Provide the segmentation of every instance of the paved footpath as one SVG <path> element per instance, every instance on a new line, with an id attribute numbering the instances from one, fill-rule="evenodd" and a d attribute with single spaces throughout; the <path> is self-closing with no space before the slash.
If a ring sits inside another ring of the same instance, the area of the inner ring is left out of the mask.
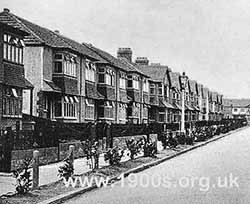
<path id="1" fill-rule="evenodd" d="M 63 163 L 64 162 L 60 162 L 56 163 L 42 166 L 39 167 L 39 176 L 40 174 L 39 182 L 40 186 L 48 184 L 55 182 L 59 180 L 58 176 L 58 169 Z M 10 174 L 0 173 L 0 196 L 4 194 L 11 193 L 15 192 L 15 180 Z M 76 159 L 74 162 L 75 173 L 76 175 L 85 173 L 91 170 L 87 167 L 87 162 L 86 158 L 79 158 L 81 159 Z M 103 153 L 100 157 L 100 167 L 106 166 L 108 165 L 104 160 L 104 156 Z M 124 156 L 121 161 L 125 161 L 129 159 L 129 157 L 128 156 Z"/>
<path id="2" fill-rule="evenodd" d="M 110 186 L 86 193 L 65 202 L 68 204 L 96 203 L 109 204 L 135 204 L 160 204 L 164 203 L 179 204 L 232 204 L 243 204 L 250 203 L 250 127 L 248 127 L 211 143 L 171 159 L 159 165 L 133 175 L 133 174 L 121 181 L 117 182 Z"/>

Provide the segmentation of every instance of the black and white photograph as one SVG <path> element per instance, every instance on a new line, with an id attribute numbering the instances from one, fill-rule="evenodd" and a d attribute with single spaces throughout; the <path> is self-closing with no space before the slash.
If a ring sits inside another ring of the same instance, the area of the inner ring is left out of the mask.
<path id="1" fill-rule="evenodd" d="M 53 0 L 0 0 L 0 204 L 167 204 L 250 204 L 250 0 Z"/>

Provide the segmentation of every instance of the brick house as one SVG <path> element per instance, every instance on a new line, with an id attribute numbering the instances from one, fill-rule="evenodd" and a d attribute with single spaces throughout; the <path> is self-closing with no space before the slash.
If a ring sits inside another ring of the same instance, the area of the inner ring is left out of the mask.
<path id="1" fill-rule="evenodd" d="M 175 108 L 170 103 L 170 84 L 168 72 L 171 71 L 167 66 L 161 65 L 157 63 L 153 63 L 149 66 L 149 60 L 145 57 L 138 57 L 135 61 L 135 62 L 139 68 L 149 76 L 150 76 L 149 82 L 150 90 L 150 101 L 149 118 L 150 122 L 170 122 L 171 120 L 171 116 L 172 112 Z"/>
<path id="2" fill-rule="evenodd" d="M 194 80 L 189 80 L 188 83 L 190 87 L 190 95 L 189 95 L 190 97 L 189 104 L 188 104 L 191 110 L 190 113 L 191 111 L 191 121 L 195 121 L 199 119 L 199 110 L 200 112 L 199 105 L 198 89 L 197 82 Z"/>
<path id="3" fill-rule="evenodd" d="M 34 84 L 33 101 L 33 107 L 26 106 L 26 110 L 23 112 L 29 112 L 31 108 L 33 111 L 33 115 L 54 120 L 59 120 L 67 122 L 71 122 L 94 121 L 97 117 L 97 102 L 105 98 L 97 91 L 96 76 L 97 78 L 96 67 L 96 62 L 107 62 L 86 46 L 76 42 L 62 35 L 57 31 L 52 31 L 42 27 L 16 16 L 9 12 L 6 15 L 21 26 L 29 35 L 25 37 L 24 42 L 26 46 L 24 52 L 24 62 L 26 69 L 27 78 Z"/>
<path id="4" fill-rule="evenodd" d="M 33 86 L 24 76 L 25 71 L 26 67 L 24 66 L 23 55 L 24 45 L 23 38 L 28 34 L 19 24 L 8 17 L 9 10 L 4 8 L 4 11 L 0 13 L 0 78 L 0 129 L 5 129 L 9 127 L 13 129 L 21 129 L 22 127 L 23 96 L 23 90 L 32 90 Z"/>
<path id="5" fill-rule="evenodd" d="M 249 122 L 250 120 L 250 99 L 233 99 L 225 98 L 227 99 L 223 99 L 223 118 L 246 118 Z"/>
<path id="6" fill-rule="evenodd" d="M 173 106 L 174 108 L 172 111 L 172 115 L 171 122 L 180 122 L 181 120 L 181 112 L 182 108 L 181 103 L 181 90 L 180 77 L 180 73 L 174 72 L 169 72 L 170 86 L 170 102 Z"/>
<path id="7" fill-rule="evenodd" d="M 204 94 L 204 89 L 202 84 L 198 83 L 197 84 L 198 101 L 198 106 L 200 111 L 199 112 L 199 120 L 205 120 L 206 116 L 206 107 L 203 102 L 204 96 L 205 92 Z"/>
<path id="8" fill-rule="evenodd" d="M 127 72 L 127 94 L 130 99 L 131 97 L 131 100 L 128 105 L 127 112 L 127 117 L 129 122 L 134 123 L 148 123 L 148 119 L 149 99 L 149 76 L 139 69 L 138 68 L 135 63 L 132 62 L 132 52 L 131 48 L 119 48 L 117 52 L 117 58 L 123 63 L 126 68 Z"/>

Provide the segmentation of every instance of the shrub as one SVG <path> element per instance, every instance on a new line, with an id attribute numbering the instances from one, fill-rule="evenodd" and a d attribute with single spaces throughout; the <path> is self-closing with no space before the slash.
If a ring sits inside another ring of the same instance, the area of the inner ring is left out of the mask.
<path id="1" fill-rule="evenodd" d="M 115 147 L 110 149 L 104 154 L 104 158 L 105 162 L 109 162 L 110 165 L 116 165 L 120 164 L 121 158 L 122 158 L 124 154 L 124 150 L 123 150 L 118 147 Z"/>
<path id="2" fill-rule="evenodd" d="M 100 154 L 99 149 L 98 142 L 94 142 L 92 145 L 92 142 L 89 140 L 82 142 L 83 149 L 84 153 L 85 154 L 87 159 L 87 163 L 90 169 L 95 170 L 93 169 L 98 169 L 99 167 L 99 158 Z"/>
<path id="3" fill-rule="evenodd" d="M 73 176 L 74 172 L 74 168 L 72 163 L 70 162 L 70 158 L 68 157 L 64 160 L 64 164 L 63 165 L 59 167 L 58 172 L 59 179 L 60 178 L 65 178 L 66 180 L 67 182 L 69 178 Z"/>
<path id="4" fill-rule="evenodd" d="M 31 170 L 31 164 L 33 160 L 31 159 L 25 159 L 23 163 L 20 168 L 14 171 L 13 170 L 13 175 L 16 180 L 16 190 L 18 194 L 25 194 L 30 191 L 32 185 Z"/>
<path id="5" fill-rule="evenodd" d="M 143 148 L 144 156 L 147 157 L 156 157 L 157 151 L 157 146 L 156 142 L 154 142 L 150 140 L 148 141 L 144 136 L 143 141 L 144 139 Z"/>
<path id="6" fill-rule="evenodd" d="M 160 138 L 161 144 L 162 142 L 163 149 L 167 149 L 166 148 L 168 145 L 168 133 L 167 132 L 163 132 Z"/>
<path id="7" fill-rule="evenodd" d="M 176 137 L 178 144 L 184 145 L 186 142 L 186 138 L 184 133 L 180 132 L 179 132 Z"/>
<path id="8" fill-rule="evenodd" d="M 130 158 L 133 159 L 134 159 L 137 154 L 139 154 L 142 148 L 143 143 L 143 139 L 141 139 L 137 141 L 133 138 L 126 140 L 126 145 L 128 149 L 130 152 Z"/>

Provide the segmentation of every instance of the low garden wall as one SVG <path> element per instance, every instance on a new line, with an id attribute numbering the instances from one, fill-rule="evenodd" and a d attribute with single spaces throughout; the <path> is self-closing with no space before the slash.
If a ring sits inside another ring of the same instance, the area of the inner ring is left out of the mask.
<path id="1" fill-rule="evenodd" d="M 61 161 L 65 159 L 68 156 L 69 146 L 74 144 L 75 150 L 74 154 L 75 158 L 79 158 L 84 157 L 84 153 L 82 145 L 80 141 L 71 141 L 73 142 L 61 143 L 60 142 L 59 147 L 35 148 L 39 151 L 40 155 L 39 159 L 40 165 L 44 165 L 53 163 Z M 27 150 L 13 150 L 11 153 L 11 171 L 18 169 L 25 159 L 30 158 L 30 160 L 33 156 L 33 151 L 36 149 L 29 149 Z M 126 136 L 122 137 L 117 137 L 113 138 L 113 146 L 117 146 L 122 148 L 126 148 L 126 140 L 131 138 L 131 136 Z M 107 150 L 108 145 L 107 144 L 107 140 L 105 137 L 101 140 L 99 140 L 100 150 L 101 151 L 103 152 Z M 150 134 L 150 138 L 154 141 L 157 142 L 157 134 Z M 135 135 L 137 136 L 133 136 L 136 140 L 141 138 L 145 136 L 146 135 Z"/>

